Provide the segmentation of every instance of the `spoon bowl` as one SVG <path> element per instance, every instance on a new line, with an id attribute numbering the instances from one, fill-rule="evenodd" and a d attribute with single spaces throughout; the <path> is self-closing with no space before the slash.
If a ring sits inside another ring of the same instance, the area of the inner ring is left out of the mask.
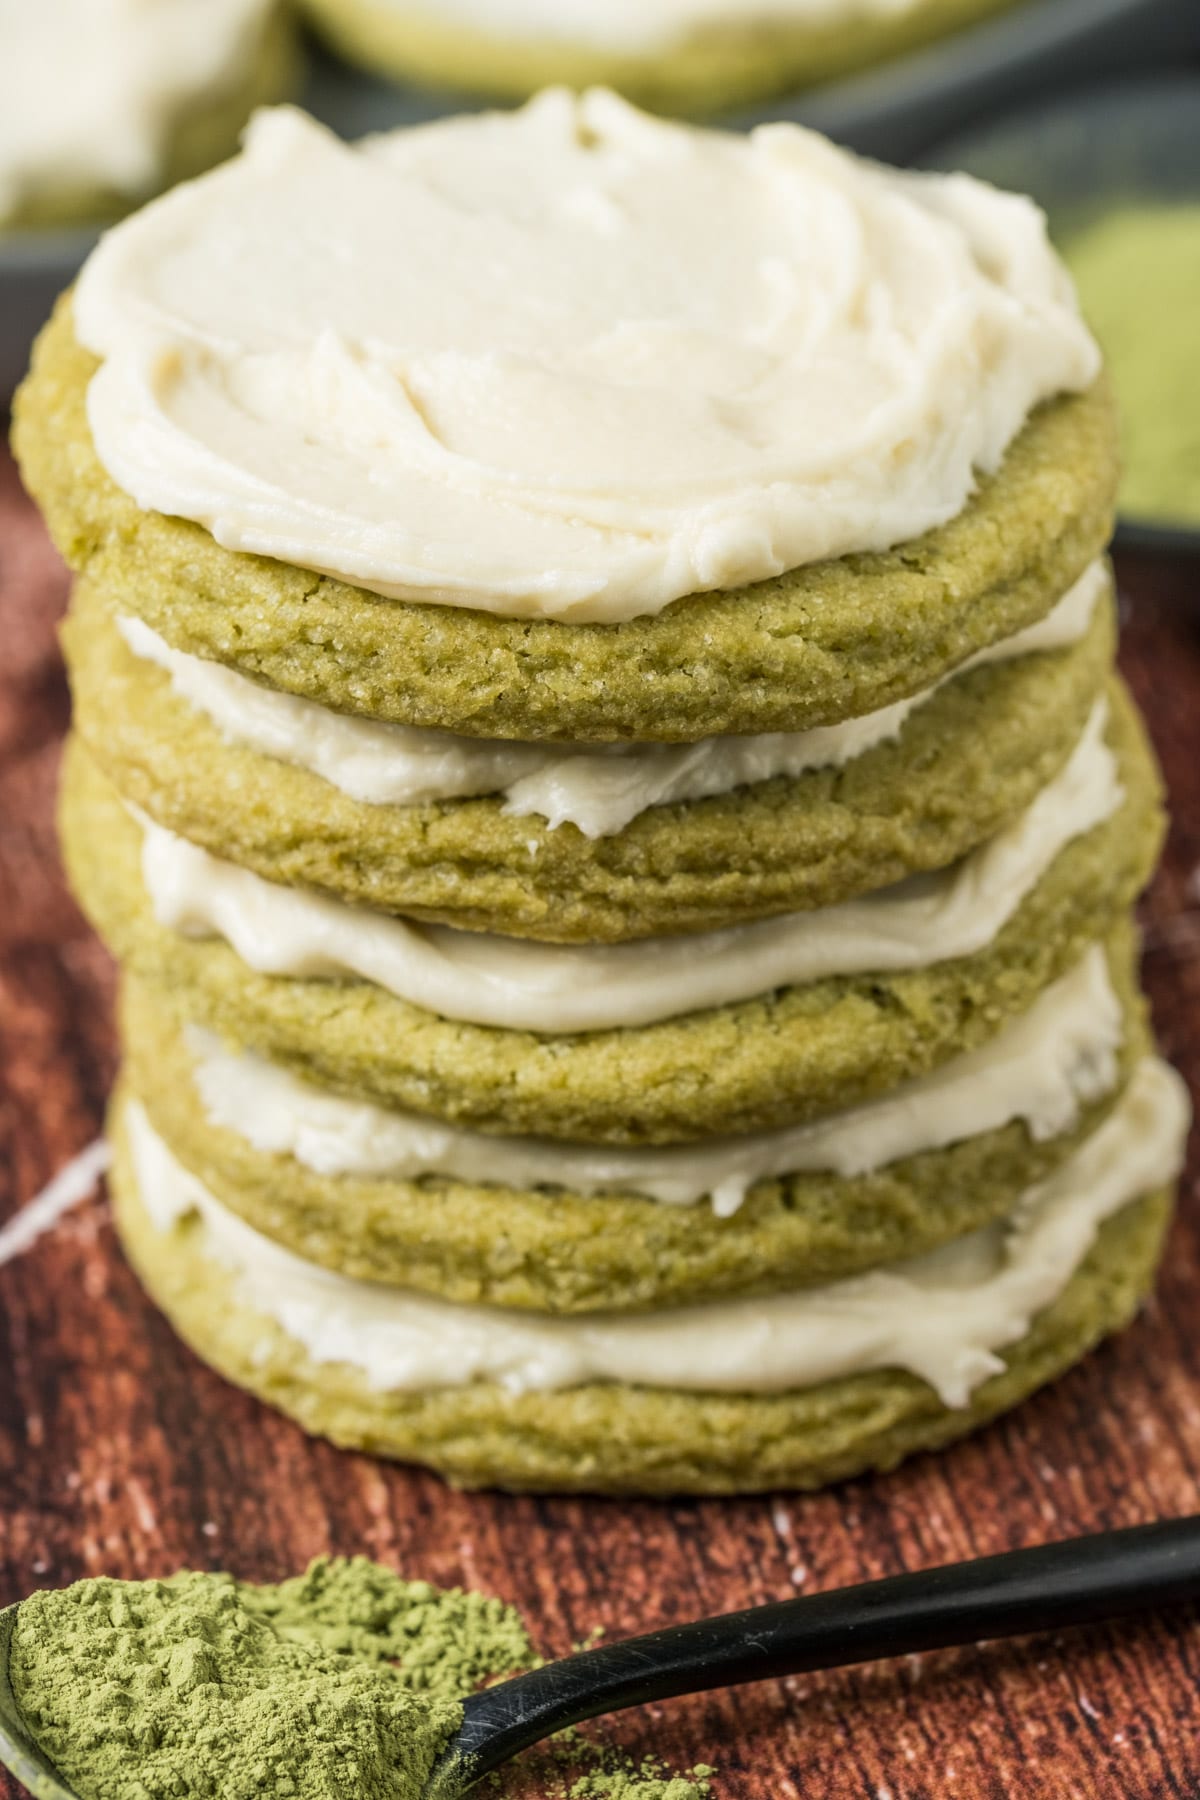
<path id="1" fill-rule="evenodd" d="M 16 1605 L 0 1610 L 0 1763 L 16 1777 L 37 1800 L 78 1800 L 78 1796 L 61 1778 L 39 1747 L 26 1725 L 12 1689 L 10 1674 L 11 1643 L 19 1609 Z"/>

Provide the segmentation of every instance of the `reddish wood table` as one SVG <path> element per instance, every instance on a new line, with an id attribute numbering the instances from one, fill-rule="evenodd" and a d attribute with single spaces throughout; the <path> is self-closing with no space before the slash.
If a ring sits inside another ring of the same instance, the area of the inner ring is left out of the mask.
<path id="1" fill-rule="evenodd" d="M 1200 1196 L 1193 1162 L 1158 1298 L 1132 1330 L 1018 1414 L 947 1454 L 817 1497 L 718 1503 L 643 1504 L 457 1495 L 433 1478 L 320 1445 L 201 1367 L 146 1302 L 117 1249 L 100 1194 L 21 1259 L 0 1271 L 0 1604 L 89 1573 L 147 1576 L 186 1566 L 229 1567 L 250 1578 L 279 1579 L 319 1552 L 365 1552 L 436 1583 L 475 1585 L 521 1605 L 549 1651 L 563 1652 L 597 1626 L 616 1636 L 695 1615 L 1061 1535 L 1200 1508 Z M 1132 1626 L 906 1660 L 896 1665 L 768 1685 L 628 1717 L 620 1733 L 631 1748 L 719 1765 L 719 1795 L 730 1800 L 984 1800 L 1200 1795 L 1200 1618 L 1177 1614 Z M 111 966 L 63 889 L 52 821 L 56 767 L 69 704 L 54 637 L 67 580 L 3 452 L 0 456 L 0 1220 L 11 1214 L 98 1133 L 114 1061 Z M 1124 666 L 1146 711 L 1171 787 L 1175 820 L 1169 851 L 1145 910 L 1148 979 L 1165 1048 L 1197 1087 L 1200 1057 L 1200 570 L 1126 562 Z"/>

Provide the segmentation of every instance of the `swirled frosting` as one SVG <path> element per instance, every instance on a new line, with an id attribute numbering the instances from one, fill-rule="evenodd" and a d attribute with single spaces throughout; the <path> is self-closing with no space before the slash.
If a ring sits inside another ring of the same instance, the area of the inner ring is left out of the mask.
<path id="1" fill-rule="evenodd" d="M 890 547 L 955 516 L 1042 399 L 1092 382 L 1100 359 L 1035 207 L 965 177 L 889 172 L 790 124 L 737 136 L 650 119 L 608 93 L 548 91 L 519 113 L 472 115 L 347 146 L 291 108 L 260 114 L 237 160 L 164 198 L 108 235 L 82 274 L 75 313 L 80 340 L 102 359 L 88 394 L 91 428 L 102 463 L 139 506 L 200 521 L 221 544 L 341 576 L 376 592 L 528 617 L 614 622 L 652 613 L 691 592 L 737 588 L 820 558 Z"/>
<path id="2" fill-rule="evenodd" d="M 153 188 L 161 177 L 165 141 L 179 110 L 239 74 L 274 0 L 0 0 L 0 223 L 43 194 L 110 189 L 134 198 Z"/>

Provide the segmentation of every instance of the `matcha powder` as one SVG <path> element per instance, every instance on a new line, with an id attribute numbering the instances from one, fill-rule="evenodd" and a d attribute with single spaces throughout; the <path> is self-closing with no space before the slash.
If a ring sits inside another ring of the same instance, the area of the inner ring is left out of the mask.
<path id="1" fill-rule="evenodd" d="M 275 1794 L 301 1800 L 417 1800 L 438 1753 L 461 1720 L 460 1698 L 484 1677 L 522 1659 L 526 1641 L 515 1616 L 477 1596 L 442 1595 L 358 1560 L 315 1563 L 305 1576 L 271 1588 L 241 1584 L 224 1575 L 185 1573 L 163 1581 L 86 1580 L 62 1591 L 37 1593 L 20 1607 L 12 1648 L 12 1685 L 25 1720 L 40 1744 L 85 1800 L 159 1800 L 160 1796 L 238 1800 Z"/>
<path id="2" fill-rule="evenodd" d="M 1123 207 L 1065 240 L 1064 254 L 1079 289 L 1082 306 L 1108 358 L 1122 417 L 1125 474 L 1120 501 L 1124 516 L 1153 523 L 1200 526 L 1200 204 Z"/>
<path id="3" fill-rule="evenodd" d="M 460 1723 L 462 1699 L 490 1680 L 532 1666 L 537 1660 L 519 1615 L 493 1598 L 409 1581 L 364 1558 L 317 1560 L 305 1574 L 275 1585 L 242 1584 L 229 1575 L 186 1572 L 161 1581 L 85 1580 L 63 1590 L 38 1592 L 20 1605 L 11 1648 L 12 1689 L 31 1733 L 83 1800 L 246 1800 L 261 1796 L 313 1800 L 418 1800 L 437 1756 Z M 705 1800 L 708 1768 L 681 1777 L 653 1763 L 639 1765 L 573 1732 L 514 1771 L 518 1788 L 586 1800 Z M 561 1770 L 588 1771 L 571 1782 Z"/>

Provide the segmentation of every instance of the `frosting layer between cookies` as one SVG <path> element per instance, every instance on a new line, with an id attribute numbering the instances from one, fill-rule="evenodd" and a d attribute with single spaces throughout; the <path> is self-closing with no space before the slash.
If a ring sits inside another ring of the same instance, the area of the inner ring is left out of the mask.
<path id="1" fill-rule="evenodd" d="M 265 881 L 144 820 L 141 870 L 158 922 L 187 936 L 225 938 L 243 962 L 263 973 L 320 979 L 356 976 L 440 1017 L 543 1033 L 569 1033 L 637 1026 L 833 975 L 918 968 L 974 953 L 991 942 L 1065 845 L 1115 813 L 1123 797 L 1117 762 L 1103 735 L 1108 705 L 1101 701 L 1064 768 L 1018 819 L 956 865 L 838 905 L 703 934 L 600 946 L 559 946 L 417 924 Z"/>
<path id="2" fill-rule="evenodd" d="M 961 1055 L 932 1074 L 903 1084 L 879 1099 L 809 1124 L 752 1136 L 656 1149 L 627 1149 L 486 1136 L 408 1113 L 335 1097 L 251 1053 L 227 1050 L 207 1031 L 189 1030 L 194 1081 L 210 1120 L 267 1153 L 293 1156 L 317 1172 L 413 1180 L 432 1175 L 514 1190 L 552 1186 L 578 1193 L 636 1193 L 670 1205 L 692 1205 L 706 1196 L 719 1218 L 736 1214 L 751 1186 L 765 1180 L 813 1170 L 852 1176 L 1022 1120 L 1036 1142 L 1073 1129 L 1082 1107 L 1108 1094 L 1116 1083 L 1124 1020 L 1101 947 L 1095 945 L 1074 969 L 1044 991 L 1032 1007 L 978 1049 Z"/>
<path id="3" fill-rule="evenodd" d="M 1146 1058 L 1113 1113 L 1055 1175 L 1023 1196 L 1010 1220 L 907 1263 L 797 1294 L 583 1320 L 511 1313 L 432 1300 L 327 1273 L 279 1248 L 233 1216 L 171 1156 L 136 1104 L 125 1114 L 143 1204 L 160 1232 L 198 1215 L 207 1252 L 228 1266 L 247 1306 L 274 1319 L 318 1362 L 351 1364 L 381 1391 L 422 1391 L 490 1380 L 515 1393 L 605 1381 L 705 1392 L 776 1393 L 871 1369 L 904 1368 L 930 1382 L 947 1406 L 964 1406 L 977 1385 L 1004 1366 L 999 1352 L 1023 1337 L 1035 1317 L 1062 1292 L 1108 1216 L 1177 1175 L 1190 1113 L 1184 1083 L 1166 1064 Z"/>
<path id="4" fill-rule="evenodd" d="M 136 655 L 166 670 L 179 697 L 211 719 L 227 740 L 306 768 L 356 800 L 379 805 L 406 805 L 503 792 L 508 814 L 542 816 L 553 827 L 572 822 L 590 839 L 615 834 L 650 807 L 704 798 L 779 776 L 794 777 L 810 769 L 844 765 L 874 746 L 898 737 L 906 719 L 945 682 L 864 716 L 803 732 L 706 739 L 692 745 L 627 744 L 609 747 L 536 744 L 474 738 L 356 718 L 251 681 L 228 667 L 176 650 L 142 620 L 126 616 L 117 622 L 125 642 Z M 1043 620 L 967 659 L 953 675 L 987 664 L 1065 647 L 1081 640 L 1109 580 L 1102 559 L 1091 565 Z"/>

